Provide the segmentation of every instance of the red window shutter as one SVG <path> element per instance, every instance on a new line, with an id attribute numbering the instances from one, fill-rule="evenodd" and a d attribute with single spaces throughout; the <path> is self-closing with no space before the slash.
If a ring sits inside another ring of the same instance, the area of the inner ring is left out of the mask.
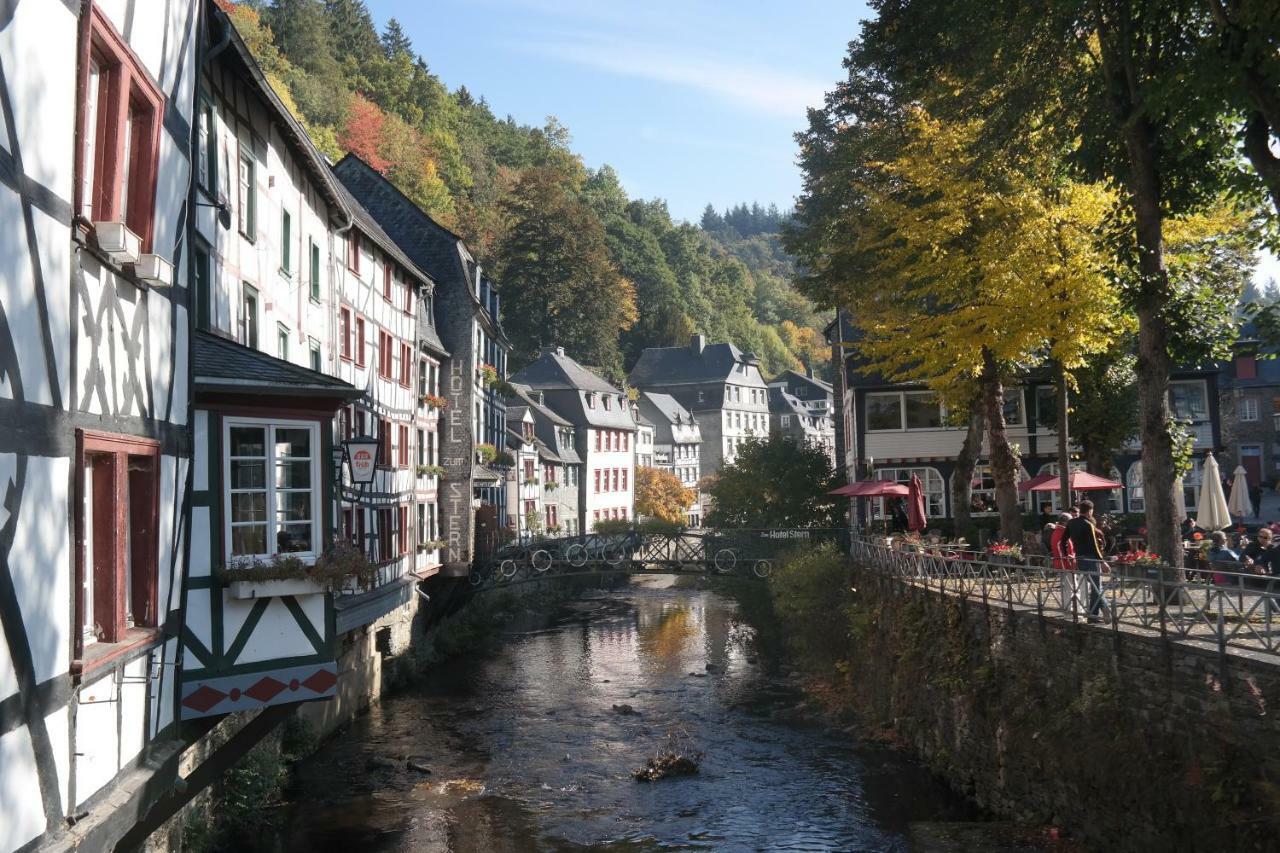
<path id="1" fill-rule="evenodd" d="M 359 366 L 364 366 L 366 362 L 366 348 L 365 325 L 364 319 L 358 317 L 356 320 L 356 342 L 355 363 Z"/>
<path id="2" fill-rule="evenodd" d="M 1252 356 L 1239 356 L 1235 358 L 1235 370 L 1237 379 L 1257 379 L 1256 358 Z"/>
<path id="3" fill-rule="evenodd" d="M 409 431 L 407 425 L 400 425 L 399 430 L 399 439 L 400 443 L 399 452 L 399 463 L 401 467 L 408 467 L 409 461 Z"/>

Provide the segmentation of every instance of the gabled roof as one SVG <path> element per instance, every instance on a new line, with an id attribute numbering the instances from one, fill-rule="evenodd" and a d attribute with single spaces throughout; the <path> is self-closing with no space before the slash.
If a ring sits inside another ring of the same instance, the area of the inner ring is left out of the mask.
<path id="1" fill-rule="evenodd" d="M 196 331 L 192 340 L 192 366 L 194 383 L 198 391 L 215 391 L 245 394 L 269 394 L 275 396 L 326 396 L 357 400 L 363 394 L 361 390 L 341 380 L 280 359 L 204 331 Z"/>
<path id="2" fill-rule="evenodd" d="M 785 383 L 789 386 L 797 384 L 804 384 L 817 389 L 828 395 L 833 394 L 833 386 L 827 382 L 792 369 L 788 369 L 777 375 L 769 384 Z"/>
<path id="3" fill-rule="evenodd" d="M 738 364 L 757 364 L 755 357 L 744 353 L 731 343 L 704 345 L 699 352 L 696 345 L 676 347 L 648 348 L 644 350 L 629 376 L 630 385 L 642 388 L 662 387 L 679 384 L 691 384 L 728 381 Z"/>
<path id="4" fill-rule="evenodd" d="M 516 396 L 523 404 L 531 409 L 537 414 L 542 416 L 558 426 L 572 427 L 572 423 L 536 400 L 529 386 L 514 382 L 510 382 L 511 386 L 516 391 Z M 508 403 L 508 412 L 513 407 Z"/>
<path id="5" fill-rule="evenodd" d="M 692 414 L 670 395 L 658 392 L 645 391 L 641 393 L 642 399 L 647 399 L 648 403 L 672 424 L 690 424 L 694 422 Z"/>
<path id="6" fill-rule="evenodd" d="M 535 390 L 563 390 L 567 389 L 621 395 L 621 391 L 579 364 L 565 354 L 562 348 L 544 348 L 539 358 L 520 370 L 512 380 Z"/>

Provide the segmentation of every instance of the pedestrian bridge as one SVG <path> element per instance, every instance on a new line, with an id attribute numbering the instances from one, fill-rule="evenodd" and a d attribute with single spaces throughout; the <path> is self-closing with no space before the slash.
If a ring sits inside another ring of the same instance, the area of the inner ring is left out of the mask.
<path id="1" fill-rule="evenodd" d="M 798 545 L 831 542 L 847 551 L 849 531 L 844 528 L 739 529 L 707 528 L 653 532 L 636 528 L 618 532 L 594 533 L 562 538 L 536 538 L 523 542 L 514 542 L 497 549 L 490 558 L 476 561 L 468 578 L 474 587 L 481 588 L 517 584 L 554 577 L 632 574 L 686 574 L 732 576 L 756 580 L 768 579 L 780 558 Z"/>

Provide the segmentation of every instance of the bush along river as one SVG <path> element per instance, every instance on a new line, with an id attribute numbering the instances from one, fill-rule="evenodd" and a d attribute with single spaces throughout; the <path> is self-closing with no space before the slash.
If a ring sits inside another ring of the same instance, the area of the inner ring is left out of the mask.
<path id="1" fill-rule="evenodd" d="M 791 680 L 771 672 L 734 600 L 707 589 L 649 584 L 596 593 L 558 605 L 535 627 L 509 628 L 497 650 L 448 660 L 405 691 L 387 698 L 298 767 L 273 838 L 262 837 L 264 849 L 373 853 L 377 851 L 814 850 L 1009 849 L 987 834 L 974 846 L 937 840 L 939 826 L 985 827 L 972 807 L 903 755 L 807 719 L 801 694 Z M 637 782 L 634 774 L 667 749 L 696 765 L 697 773 Z"/>

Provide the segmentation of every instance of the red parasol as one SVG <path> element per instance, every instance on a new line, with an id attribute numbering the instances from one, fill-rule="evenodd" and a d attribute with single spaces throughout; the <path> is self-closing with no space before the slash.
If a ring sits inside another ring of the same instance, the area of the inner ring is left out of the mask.
<path id="1" fill-rule="evenodd" d="M 827 494 L 836 496 L 853 497 L 905 497 L 909 495 L 909 487 L 891 481 L 871 480 L 854 482 L 831 491 Z"/>
<path id="2" fill-rule="evenodd" d="M 924 488 L 917 474 L 912 474 L 909 484 L 909 493 L 907 503 L 908 529 L 919 532 L 925 529 L 927 522 Z"/>
<path id="3" fill-rule="evenodd" d="M 1123 488 L 1123 484 L 1083 471 L 1077 470 L 1071 472 L 1069 476 L 1069 486 L 1072 491 L 1108 491 Z M 1060 490 L 1059 474 L 1045 474 L 1027 481 L 1019 486 L 1019 490 L 1023 492 L 1054 492 Z"/>

